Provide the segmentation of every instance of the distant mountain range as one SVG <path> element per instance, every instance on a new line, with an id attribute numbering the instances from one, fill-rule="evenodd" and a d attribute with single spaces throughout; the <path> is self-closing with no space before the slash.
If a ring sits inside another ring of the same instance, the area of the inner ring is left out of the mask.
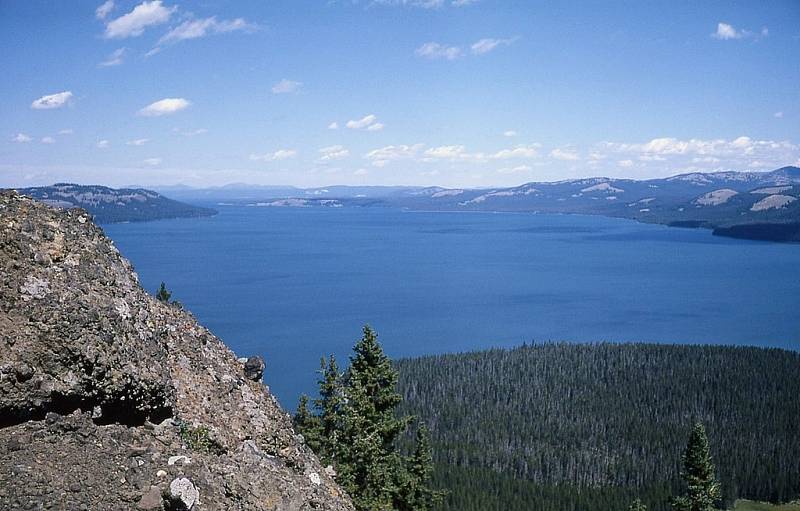
<path id="1" fill-rule="evenodd" d="M 80 207 L 88 211 L 97 223 L 129 222 L 174 218 L 210 216 L 218 213 L 213 209 L 195 206 L 164 197 L 158 193 L 147 189 L 115 189 L 97 185 L 83 185 L 60 183 L 50 186 L 17 189 L 20 193 L 57 207 L 67 208 Z"/>
<path id="2" fill-rule="evenodd" d="M 306 189 L 279 187 L 251 187 L 236 185 L 213 189 L 196 190 L 187 188 L 180 189 L 180 197 L 187 199 L 221 200 L 247 203 L 260 206 L 289 207 L 385 206 L 428 211 L 489 211 L 588 214 L 627 218 L 643 222 L 664 224 L 672 226 L 714 229 L 714 234 L 734 237 L 783 241 L 800 241 L 800 168 L 789 166 L 769 172 L 730 172 L 682 174 L 667 178 L 646 180 L 619 179 L 600 177 L 552 182 L 533 182 L 514 187 L 485 189 L 458 189 L 438 187 L 356 187 L 340 186 Z"/>
<path id="3" fill-rule="evenodd" d="M 304 189 L 284 186 L 258 186 L 234 184 L 213 188 L 199 189 L 183 186 L 162 187 L 157 190 L 175 199 L 170 199 L 157 192 L 141 188 L 114 189 L 95 185 L 58 184 L 51 186 L 19 189 L 22 193 L 58 206 L 86 208 L 100 223 L 214 215 L 217 211 L 173 200 L 244 204 L 269 207 L 394 207 L 418 211 L 480 211 L 585 214 L 624 218 L 679 227 L 712 229 L 714 234 L 740 238 L 800 242 L 800 167 L 788 166 L 769 172 L 728 172 L 683 174 L 661 179 L 639 180 L 598 177 L 550 182 L 533 182 L 513 187 L 485 189 L 463 189 L 436 187 L 383 186 L 336 186 Z"/>

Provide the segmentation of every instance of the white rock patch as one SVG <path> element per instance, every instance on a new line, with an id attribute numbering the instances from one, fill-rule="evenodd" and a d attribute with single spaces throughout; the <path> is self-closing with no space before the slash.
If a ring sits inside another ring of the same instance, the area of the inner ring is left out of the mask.
<path id="1" fill-rule="evenodd" d="M 738 194 L 739 193 L 731 189 L 719 189 L 702 195 L 694 200 L 695 204 L 706 206 L 714 206 L 726 203 L 729 199 Z"/>
<path id="2" fill-rule="evenodd" d="M 444 190 L 435 193 L 431 195 L 432 198 L 436 198 L 459 195 L 463 193 L 463 190 Z"/>
<path id="3" fill-rule="evenodd" d="M 756 194 L 763 194 L 768 195 L 775 194 L 779 194 L 785 191 L 792 189 L 792 186 L 778 186 L 774 187 L 767 187 L 754 190 L 749 193 Z"/>
<path id="4" fill-rule="evenodd" d="M 170 484 L 170 493 L 173 497 L 178 498 L 182 501 L 187 509 L 191 510 L 195 504 L 199 502 L 199 493 L 189 478 L 175 478 Z"/>
<path id="5" fill-rule="evenodd" d="M 620 193 L 625 191 L 624 190 L 613 186 L 609 183 L 606 182 L 587 187 L 580 191 L 586 193 L 593 192 Z"/>
<path id="6" fill-rule="evenodd" d="M 29 275 L 20 287 L 20 291 L 23 295 L 23 300 L 28 301 L 32 299 L 40 299 L 45 297 L 50 290 L 48 281 Z"/>
<path id="7" fill-rule="evenodd" d="M 779 195 L 771 195 L 755 203 L 750 209 L 752 211 L 762 211 L 772 209 L 778 209 L 786 207 L 787 205 L 796 200 L 796 198 L 791 196 L 777 194 Z"/>

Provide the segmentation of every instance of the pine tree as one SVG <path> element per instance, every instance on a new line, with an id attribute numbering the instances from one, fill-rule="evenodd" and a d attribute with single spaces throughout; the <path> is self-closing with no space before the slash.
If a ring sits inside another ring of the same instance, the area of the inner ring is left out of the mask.
<path id="1" fill-rule="evenodd" d="M 329 462 L 336 455 L 341 426 L 341 410 L 343 402 L 343 392 L 341 378 L 335 357 L 331 354 L 327 363 L 323 357 L 320 363 L 319 398 L 314 401 L 315 407 L 319 413 L 321 444 L 318 453 L 324 462 Z"/>
<path id="2" fill-rule="evenodd" d="M 425 425 L 421 424 L 417 429 L 415 449 L 413 454 L 408 459 L 407 468 L 400 495 L 395 504 L 396 509 L 400 511 L 425 511 L 432 510 L 442 499 L 445 493 L 431 489 L 431 482 L 433 474 L 433 462 L 429 431 Z"/>
<path id="3" fill-rule="evenodd" d="M 647 507 L 642 502 L 639 498 L 636 498 L 631 504 L 628 509 L 628 511 L 647 511 Z"/>
<path id="4" fill-rule="evenodd" d="M 319 452 L 322 444 L 322 426 L 320 418 L 309 411 L 308 406 L 309 399 L 304 393 L 300 398 L 297 410 L 293 420 L 296 431 L 304 436 L 306 444 L 315 452 Z"/>
<path id="5" fill-rule="evenodd" d="M 715 470 L 710 452 L 709 444 L 705 429 L 702 423 L 698 422 L 694 426 L 690 434 L 687 447 L 682 456 L 683 469 L 681 475 L 688 487 L 687 495 L 674 499 L 672 505 L 677 511 L 712 511 L 721 498 L 721 488 L 715 477 Z"/>
<path id="6" fill-rule="evenodd" d="M 396 390 L 398 374 L 378 343 L 375 333 L 369 326 L 364 326 L 362 340 L 355 345 L 349 368 L 344 378 L 344 393 L 346 400 L 342 409 L 342 424 L 341 439 L 336 452 L 338 480 L 353 498 L 357 509 L 375 511 L 393 509 L 394 496 L 398 493 L 403 466 L 403 459 L 396 451 L 395 442 L 412 418 L 408 417 L 398 419 L 395 415 L 395 408 L 403 399 Z"/>
<path id="7" fill-rule="evenodd" d="M 162 281 L 158 290 L 155 296 L 157 300 L 158 300 L 164 303 L 169 303 L 170 299 L 172 295 L 166 288 L 165 283 Z"/>
<path id="8" fill-rule="evenodd" d="M 344 374 L 340 374 L 333 355 L 327 360 L 322 359 L 319 379 L 320 397 L 314 400 L 316 415 L 309 413 L 307 397 L 302 396 L 294 419 L 297 430 L 306 437 L 307 443 L 325 463 L 332 462 L 337 472 L 336 481 L 350 494 L 358 511 L 427 511 L 441 499 L 441 493 L 430 489 L 433 467 L 429 435 L 423 426 L 418 431 L 415 452 L 410 456 L 403 456 L 398 449 L 398 440 L 413 420 L 412 416 L 397 417 L 396 410 L 403 398 L 397 391 L 398 373 L 378 342 L 376 334 L 369 326 L 364 326 L 362 339 L 355 345 L 348 370 Z"/>

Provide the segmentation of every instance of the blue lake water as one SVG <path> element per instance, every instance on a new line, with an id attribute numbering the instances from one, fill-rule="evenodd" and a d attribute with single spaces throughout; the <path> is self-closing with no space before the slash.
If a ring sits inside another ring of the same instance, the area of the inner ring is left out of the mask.
<path id="1" fill-rule="evenodd" d="M 387 352 L 394 357 L 519 345 L 526 341 L 633 341 L 742 344 L 799 349 L 800 341 L 800 245 L 744 241 L 713 237 L 709 231 L 678 229 L 592 216 L 472 213 L 417 213 L 381 208 L 312 209 L 222 206 L 216 217 L 103 226 L 123 254 L 132 261 L 145 288 L 154 292 L 162 279 L 180 302 L 240 355 L 262 354 L 267 362 L 266 381 L 285 406 L 293 407 L 300 392 L 313 393 L 320 356 L 333 352 L 343 363 L 365 322 L 374 326 Z"/>

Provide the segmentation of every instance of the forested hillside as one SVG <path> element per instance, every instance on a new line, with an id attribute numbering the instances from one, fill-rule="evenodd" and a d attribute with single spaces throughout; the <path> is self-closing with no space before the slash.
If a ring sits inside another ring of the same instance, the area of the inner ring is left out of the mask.
<path id="1" fill-rule="evenodd" d="M 59 183 L 52 186 L 25 188 L 18 189 L 19 193 L 60 208 L 80 207 L 86 209 L 97 223 L 137 222 L 173 218 L 189 218 L 211 216 L 217 213 L 214 209 L 196 206 L 170 199 L 150 190 L 138 188 L 134 189 L 128 188 L 117 189 L 96 185 L 81 185 L 65 183 Z"/>
<path id="2" fill-rule="evenodd" d="M 524 346 L 510 351 L 498 350 L 397 361 L 406 410 L 419 415 L 432 431 L 437 483 L 451 491 L 443 509 L 474 510 L 538 509 L 543 510 L 624 509 L 638 495 L 651 510 L 666 510 L 668 497 L 680 493 L 680 455 L 694 420 L 705 422 L 726 503 L 738 497 L 775 502 L 787 501 L 800 497 L 800 354 L 790 351 L 741 347 L 652 345 L 644 344 L 548 344 Z"/>

